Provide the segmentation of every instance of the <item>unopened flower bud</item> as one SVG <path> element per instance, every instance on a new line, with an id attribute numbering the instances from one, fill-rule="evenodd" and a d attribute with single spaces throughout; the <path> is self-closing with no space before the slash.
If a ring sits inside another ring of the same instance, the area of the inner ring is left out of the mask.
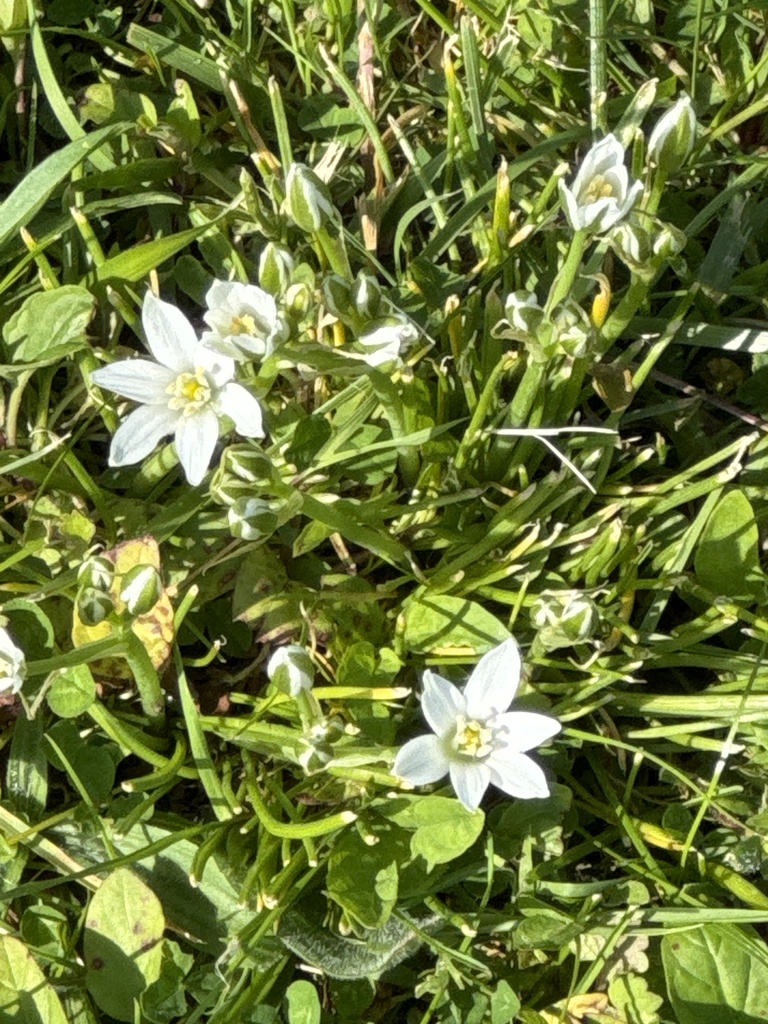
<path id="1" fill-rule="evenodd" d="M 218 504 L 231 505 L 239 498 L 252 497 L 262 491 L 268 491 L 281 482 L 269 458 L 262 450 L 243 444 L 236 444 L 228 447 L 224 453 L 210 485 L 210 494 Z"/>
<path id="2" fill-rule="evenodd" d="M 113 602 L 109 594 L 102 590 L 88 586 L 80 588 L 76 600 L 76 606 L 77 614 L 82 623 L 87 626 L 97 626 L 109 616 L 114 610 Z"/>
<path id="3" fill-rule="evenodd" d="M 261 287 L 274 296 L 283 295 L 291 282 L 291 275 L 294 268 L 294 260 L 292 255 L 287 249 L 269 241 L 262 251 L 259 260 L 259 282 Z"/>
<path id="4" fill-rule="evenodd" d="M 513 330 L 522 334 L 529 334 L 535 332 L 541 323 L 544 313 L 536 298 L 535 294 L 524 290 L 519 290 L 508 295 L 505 304 L 505 312 L 508 323 Z"/>
<path id="5" fill-rule="evenodd" d="M 648 144 L 648 153 L 663 175 L 668 175 L 678 168 L 684 162 L 691 150 L 695 139 L 696 127 L 696 119 L 689 96 L 685 95 L 659 119 L 651 133 Z"/>
<path id="6" fill-rule="evenodd" d="M 303 691 L 311 689 L 314 679 L 315 669 L 307 651 L 303 646 L 295 644 L 289 644 L 275 651 L 267 665 L 267 673 L 271 681 L 281 689 L 296 697 Z"/>
<path id="7" fill-rule="evenodd" d="M 352 286 L 351 297 L 357 312 L 360 316 L 368 320 L 377 318 L 381 314 L 382 298 L 381 289 L 378 282 L 373 277 L 361 273 Z"/>
<path id="8" fill-rule="evenodd" d="M 271 536 L 275 529 L 278 521 L 277 516 L 266 500 L 256 497 L 240 497 L 235 499 L 228 512 L 228 519 L 230 530 L 235 537 L 248 541 L 258 540 Z"/>
<path id="9" fill-rule="evenodd" d="M 592 638 L 599 627 L 600 619 L 599 609 L 593 600 L 580 592 L 571 590 L 563 592 L 543 592 L 532 609 L 532 621 L 539 631 L 538 638 L 547 651 L 584 642 Z"/>
<path id="10" fill-rule="evenodd" d="M 332 315 L 340 319 L 346 319 L 352 311 L 354 306 L 350 284 L 341 277 L 334 274 L 328 274 L 322 282 L 323 297 L 325 304 Z"/>
<path id="11" fill-rule="evenodd" d="M 108 558 L 93 556 L 82 563 L 77 572 L 77 579 L 81 587 L 94 589 L 98 591 L 106 592 L 110 589 L 114 574 L 114 565 Z"/>
<path id="12" fill-rule="evenodd" d="M 326 187 L 311 169 L 302 164 L 293 163 L 288 171 L 285 184 L 286 194 L 286 209 L 290 217 L 298 227 L 308 233 L 315 233 L 337 216 Z"/>
<path id="13" fill-rule="evenodd" d="M 139 615 L 147 613 L 153 608 L 161 596 L 163 588 L 159 573 L 155 567 L 150 565 L 141 565 L 133 567 L 123 578 L 120 598 L 125 604 L 130 615 Z"/>
<path id="14" fill-rule="evenodd" d="M 664 223 L 659 231 L 653 238 L 653 252 L 655 256 L 664 259 L 670 259 L 680 253 L 685 247 L 687 243 L 687 236 L 683 231 L 671 224 Z"/>

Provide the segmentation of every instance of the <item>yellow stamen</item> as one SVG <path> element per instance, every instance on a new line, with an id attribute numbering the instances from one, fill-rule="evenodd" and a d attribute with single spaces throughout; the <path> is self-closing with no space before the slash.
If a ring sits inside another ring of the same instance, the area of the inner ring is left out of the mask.
<path id="1" fill-rule="evenodd" d="M 457 728 L 455 738 L 455 744 L 457 752 L 473 757 L 482 758 L 492 751 L 493 730 L 475 720 L 467 720 L 462 716 L 457 717 Z"/>
<path id="2" fill-rule="evenodd" d="M 597 174 L 591 180 L 587 186 L 583 197 L 584 203 L 591 203 L 603 198 L 614 196 L 614 190 L 612 185 L 603 175 Z"/>
<path id="3" fill-rule="evenodd" d="M 168 406 L 172 411 L 183 411 L 185 415 L 189 415 L 199 410 L 211 400 L 211 390 L 205 372 L 202 368 L 197 368 L 194 373 L 188 372 L 182 372 L 166 389 L 166 393 L 170 395 Z"/>
<path id="4" fill-rule="evenodd" d="M 248 335 L 253 336 L 256 332 L 256 326 L 254 317 L 249 314 L 245 314 L 233 317 L 230 327 L 230 335 L 238 336 L 239 335 Z"/>

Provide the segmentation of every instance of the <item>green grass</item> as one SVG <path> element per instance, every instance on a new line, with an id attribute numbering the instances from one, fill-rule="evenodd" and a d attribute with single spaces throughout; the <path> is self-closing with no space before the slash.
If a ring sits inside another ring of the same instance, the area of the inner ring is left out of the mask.
<path id="1" fill-rule="evenodd" d="M 0 451 L 0 620 L 27 659 L 22 695 L 1 697 L 0 1021 L 309 1024 L 333 1020 L 387 1024 L 555 1024 L 590 1006 L 595 1020 L 637 1024 L 748 1024 L 763 1017 L 768 979 L 768 819 L 766 815 L 768 590 L 762 562 L 768 507 L 766 88 L 763 6 L 694 1 L 390 3 L 215 1 L 207 11 L 188 1 L 117 6 L 55 0 L 36 18 L 33 5 L 0 5 L 0 185 L 3 447 Z M 205 295 L 214 279 L 259 283 L 274 294 L 288 330 L 273 354 L 240 365 L 238 378 L 262 404 L 267 438 L 249 441 L 226 424 L 203 485 L 190 487 L 169 439 L 137 465 L 110 469 L 107 453 L 128 404 L 90 378 L 98 367 L 147 352 L 140 310 L 148 287 L 204 330 Z M 535 756 L 552 785 L 548 800 L 515 800 L 490 787 L 478 812 L 465 811 L 448 782 L 407 791 L 391 773 L 397 748 L 426 729 L 418 700 L 425 667 L 463 685 L 479 657 L 513 634 L 526 667 L 518 705 L 558 717 L 564 731 Z M 611 130 L 626 148 L 628 174 L 646 187 L 630 223 L 645 251 L 633 261 L 612 233 L 573 232 L 560 205 L 558 182 L 571 183 L 592 142 Z M 692 152 L 659 172 L 646 159 L 652 125 L 686 92 L 699 122 Z M 266 664 L 285 642 L 305 645 L 314 666 L 315 688 L 294 699 Z M 359 339 L 386 322 L 414 334 L 401 365 L 368 366 Z M 130 564 L 154 564 L 162 583 L 138 621 L 119 594 Z M 285 184 L 291 163 L 312 167 L 333 213 L 320 217 Z M 530 332 L 514 324 L 510 293 L 533 292 L 541 308 Z M 245 501 L 264 501 L 244 531 Z M 668 249 L 652 252 L 666 225 Z"/>

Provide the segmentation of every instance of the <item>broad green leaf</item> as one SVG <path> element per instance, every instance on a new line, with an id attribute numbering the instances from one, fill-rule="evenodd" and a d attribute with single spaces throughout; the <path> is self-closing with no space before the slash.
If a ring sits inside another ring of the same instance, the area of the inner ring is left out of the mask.
<path id="1" fill-rule="evenodd" d="M 68 144 L 45 159 L 29 172 L 0 207 L 0 248 L 22 228 L 28 225 L 37 212 L 42 208 L 61 182 L 92 153 L 110 139 L 127 131 L 131 126 L 123 122 L 102 128 Z"/>
<path id="2" fill-rule="evenodd" d="M 13 936 L 3 934 L 0 938 L 0 1024 L 67 1024 L 67 1020 L 56 992 L 48 983 L 42 971 L 25 945 Z"/>
<path id="3" fill-rule="evenodd" d="M 445 655 L 477 655 L 485 653 L 508 638 L 510 634 L 497 618 L 477 603 L 457 597 L 427 594 L 407 603 L 401 618 L 402 638 L 406 649 L 412 652 Z"/>
<path id="4" fill-rule="evenodd" d="M 481 833 L 485 819 L 484 813 L 480 810 L 469 812 L 458 800 L 434 795 L 421 797 L 397 797 L 388 808 L 382 809 L 385 816 L 403 828 L 414 831 L 411 840 L 411 852 L 414 857 L 421 856 L 425 859 L 430 870 L 436 865 L 446 863 L 458 857 L 473 845 Z"/>
<path id="5" fill-rule="evenodd" d="M 659 1018 L 658 1011 L 663 1003 L 663 998 L 650 990 L 647 980 L 643 977 L 630 971 L 613 978 L 609 985 L 608 992 L 612 1006 L 623 1014 L 629 1024 L 658 1024 Z"/>
<path id="6" fill-rule="evenodd" d="M 288 1005 L 288 1018 L 289 1024 L 320 1024 L 321 1016 L 321 1009 L 319 999 L 316 988 L 307 980 L 297 980 L 288 987 L 286 994 L 286 998 Z"/>
<path id="7" fill-rule="evenodd" d="M 709 923 L 698 928 L 667 934 L 662 940 L 662 958 L 668 993 L 678 1024 L 764 1024 L 768 989 L 768 956 L 763 943 L 747 931 L 729 923 Z"/>
<path id="8" fill-rule="evenodd" d="M 51 291 L 37 292 L 28 297 L 3 327 L 3 339 L 14 363 L 24 363 L 55 362 L 64 357 L 87 346 L 86 329 L 93 315 L 95 298 L 85 289 L 74 285 L 66 285 Z"/>
<path id="9" fill-rule="evenodd" d="M 375 977 L 400 963 L 417 950 L 423 941 L 406 921 L 394 917 L 382 928 L 368 931 L 365 940 L 341 938 L 328 929 L 317 916 L 310 917 L 298 910 L 291 910 L 281 918 L 278 936 L 289 950 L 309 964 L 319 968 L 331 978 L 351 980 Z M 435 930 L 438 918 L 433 917 L 416 922 L 421 932 Z"/>
<path id="10" fill-rule="evenodd" d="M 396 903 L 398 892 L 398 862 L 408 859 L 408 839 L 404 834 L 390 830 L 376 837 L 380 840 L 373 845 L 367 845 L 356 831 L 347 832 L 336 845 L 329 863 L 327 886 L 329 894 L 351 918 L 368 928 L 381 927 L 387 922 Z"/>
<path id="11" fill-rule="evenodd" d="M 695 556 L 696 575 L 702 585 L 716 594 L 731 597 L 754 596 L 761 586 L 762 576 L 759 557 L 759 535 L 751 503 L 740 490 L 731 490 L 721 498 L 706 523 Z"/>
<path id="12" fill-rule="evenodd" d="M 130 869 L 118 868 L 104 882 L 92 898 L 87 914 L 84 947 L 87 974 L 85 984 L 100 1009 L 119 1020 L 131 1022 L 135 1019 L 134 1001 L 159 977 L 162 957 L 161 941 L 165 925 L 161 904 L 153 892 Z"/>
<path id="13" fill-rule="evenodd" d="M 520 1009 L 521 1005 L 519 998 L 506 980 L 500 980 L 497 985 L 491 997 L 491 1024 L 508 1024 L 515 1019 L 515 1016 Z"/>
<path id="14" fill-rule="evenodd" d="M 78 665 L 63 671 L 53 682 L 50 690 L 47 695 L 47 702 L 52 712 L 61 718 L 74 718 L 83 713 L 95 698 L 96 689 L 92 674 L 88 665 Z"/>

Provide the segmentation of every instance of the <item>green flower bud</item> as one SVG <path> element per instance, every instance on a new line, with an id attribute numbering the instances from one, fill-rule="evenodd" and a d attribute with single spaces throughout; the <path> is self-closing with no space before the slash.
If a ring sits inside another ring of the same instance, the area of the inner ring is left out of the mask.
<path id="1" fill-rule="evenodd" d="M 382 312 L 382 295 L 380 285 L 373 277 L 360 273 L 352 288 L 351 298 L 358 314 L 368 320 L 378 318 Z"/>
<path id="2" fill-rule="evenodd" d="M 531 616 L 534 624 L 538 629 L 538 638 L 547 651 L 585 642 L 592 638 L 598 629 L 600 622 L 600 615 L 598 607 L 592 599 L 577 591 L 544 592 L 534 605 Z"/>
<path id="3" fill-rule="evenodd" d="M 281 486 L 280 478 L 267 455 L 259 449 L 245 444 L 237 444 L 227 447 L 213 477 L 210 488 L 211 495 L 216 502 L 223 505 L 232 505 L 237 499 L 252 497 L 263 491 L 268 492 L 276 486 Z"/>
<path id="4" fill-rule="evenodd" d="M 259 540 L 271 536 L 277 526 L 278 518 L 266 500 L 256 497 L 238 497 L 229 508 L 228 517 L 229 526 L 233 536 L 248 541 Z"/>
<path id="5" fill-rule="evenodd" d="M 283 247 L 270 242 L 262 250 L 259 260 L 259 282 L 261 287 L 274 296 L 279 296 L 284 294 L 291 282 L 291 276 L 294 269 L 294 259 L 289 251 Z"/>
<path id="6" fill-rule="evenodd" d="M 146 614 L 153 608 L 161 596 L 163 588 L 160 576 L 156 568 L 150 565 L 140 565 L 134 567 L 123 577 L 120 598 L 125 604 L 129 614 L 134 615 Z"/>
<path id="7" fill-rule="evenodd" d="M 106 619 L 114 610 L 113 602 L 108 593 L 90 586 L 85 586 L 80 589 L 77 595 L 76 602 L 77 615 L 83 624 L 87 626 L 96 626 Z"/>
<path id="8" fill-rule="evenodd" d="M 330 274 L 323 279 L 322 287 L 325 304 L 332 315 L 343 320 L 347 320 L 353 310 L 354 305 L 351 288 L 348 282 L 338 275 Z"/>
<path id="9" fill-rule="evenodd" d="M 671 174 L 683 164 L 691 150 L 695 139 L 696 127 L 696 119 L 689 96 L 685 95 L 659 119 L 650 136 L 648 144 L 648 154 L 664 176 Z"/>
<path id="10" fill-rule="evenodd" d="M 327 188 L 312 170 L 304 165 L 296 163 L 289 168 L 285 183 L 286 195 L 285 205 L 288 214 L 297 226 L 308 233 L 314 233 L 336 218 L 337 213 L 331 201 Z"/>
<path id="11" fill-rule="evenodd" d="M 664 223 L 659 231 L 653 238 L 653 252 L 656 257 L 664 260 L 671 259 L 679 254 L 685 247 L 687 243 L 687 236 L 683 231 L 668 223 Z"/>
<path id="12" fill-rule="evenodd" d="M 78 583 L 84 588 L 91 588 L 103 592 L 109 591 L 114 577 L 114 565 L 108 558 L 93 556 L 82 563 L 77 572 Z"/>

